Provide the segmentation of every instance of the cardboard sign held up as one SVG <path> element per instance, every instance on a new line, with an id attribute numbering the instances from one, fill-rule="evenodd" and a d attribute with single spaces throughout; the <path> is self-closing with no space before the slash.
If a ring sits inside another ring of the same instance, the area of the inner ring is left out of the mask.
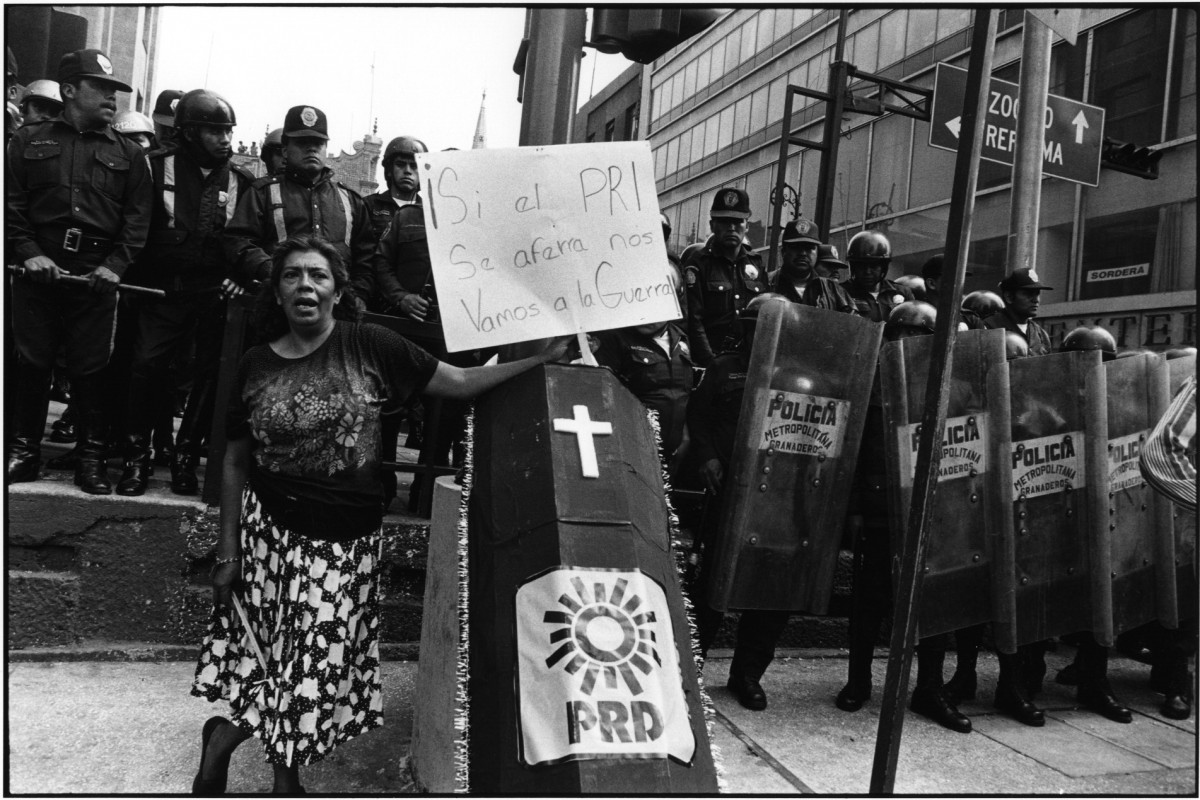
<path id="1" fill-rule="evenodd" d="M 427 234 L 447 348 L 451 352 L 680 318 L 676 279 L 666 256 L 649 148 L 644 141 L 418 154 Z"/>

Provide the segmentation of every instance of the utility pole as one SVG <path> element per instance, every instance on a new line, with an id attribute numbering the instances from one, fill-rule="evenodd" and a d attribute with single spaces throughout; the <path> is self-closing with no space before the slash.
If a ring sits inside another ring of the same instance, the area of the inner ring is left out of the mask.
<path id="1" fill-rule="evenodd" d="M 824 122 L 824 142 L 827 148 L 822 156 L 818 183 L 816 212 L 814 220 L 823 236 L 828 236 L 832 210 L 833 191 L 835 184 L 842 118 L 845 108 L 845 96 L 848 83 L 848 69 L 850 65 L 844 59 L 844 51 L 848 12 L 845 8 L 839 14 L 838 29 L 834 59 L 830 67 L 829 84 L 829 95 Z"/>
<path id="2" fill-rule="evenodd" d="M 1036 267 L 1039 224 L 1045 122 L 1051 55 L 1051 29 L 1026 10 L 1024 17 L 1023 44 L 1019 85 L 1019 110 L 1010 212 L 1010 228 L 1007 252 L 1007 274 L 1019 269 Z"/>
<path id="3" fill-rule="evenodd" d="M 538 6 L 527 9 L 528 49 L 526 53 L 519 146 L 565 144 L 570 142 L 577 98 L 580 62 L 585 38 L 586 10 L 579 7 L 570 8 Z"/>

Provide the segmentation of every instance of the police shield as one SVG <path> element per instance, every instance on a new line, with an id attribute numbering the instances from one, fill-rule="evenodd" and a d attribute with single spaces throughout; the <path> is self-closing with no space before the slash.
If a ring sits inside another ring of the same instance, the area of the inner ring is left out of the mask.
<path id="1" fill-rule="evenodd" d="M 1107 516 L 1107 442 L 1101 355 L 1099 351 L 1061 353 L 1015 360 L 1010 363 L 1011 409 L 1011 468 L 1014 538 L 1014 571 L 1005 577 L 1016 597 L 1017 644 L 1031 643 L 1066 633 L 1091 630 L 1102 644 L 1111 644 L 1111 608 L 1105 606 L 1109 574 L 1095 572 L 1103 544 L 1092 521 Z"/>
<path id="2" fill-rule="evenodd" d="M 1171 629 L 1177 626 L 1173 535 L 1170 519 L 1170 503 L 1154 491 L 1142 477 L 1138 462 L 1142 444 L 1167 406 L 1168 378 L 1165 360 L 1156 354 L 1144 354 L 1116 360 L 1105 365 L 1107 418 L 1107 516 L 1097 520 L 1100 536 L 1107 539 L 1107 564 L 1101 563 L 1099 571 L 1110 575 L 1114 632 L 1121 632 L 1157 619 Z"/>
<path id="3" fill-rule="evenodd" d="M 1194 511 L 1186 510 L 1173 503 L 1169 503 L 1174 537 L 1175 585 L 1178 604 L 1178 619 L 1190 619 L 1196 616 L 1196 599 L 1199 588 L 1197 581 L 1196 560 L 1197 517 Z M 1187 377 L 1196 374 L 1196 355 L 1184 357 L 1167 361 L 1170 398 L 1174 398 Z"/>
<path id="4" fill-rule="evenodd" d="M 759 316 L 720 518 L 711 556 L 708 602 L 715 609 L 767 609 L 826 613 L 844 519 L 883 326 L 856 316 L 794 304 L 781 299 L 764 304 Z"/>
<path id="5" fill-rule="evenodd" d="M 1005 335 L 1001 330 L 977 330 L 957 334 L 950 394 L 933 506 L 930 512 L 918 625 L 920 637 L 930 636 L 994 620 L 997 646 L 1011 652 L 1015 619 L 1012 595 L 1001 590 L 1007 584 L 997 579 L 1012 544 L 1008 365 L 1005 358 Z M 909 516 L 930 361 L 933 355 L 933 336 L 921 336 L 884 344 L 880 359 L 889 485 L 896 490 L 889 493 L 894 553 L 898 553 Z"/>

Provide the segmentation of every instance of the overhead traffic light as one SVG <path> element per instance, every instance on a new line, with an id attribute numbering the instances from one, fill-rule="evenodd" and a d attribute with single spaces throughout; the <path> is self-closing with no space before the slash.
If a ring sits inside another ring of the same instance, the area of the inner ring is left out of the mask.
<path id="1" fill-rule="evenodd" d="M 646 8 L 633 6 L 616 8 L 593 8 L 592 33 L 589 44 L 599 51 L 612 54 L 618 53 L 635 62 L 648 64 L 681 42 L 703 31 L 725 13 L 725 9 L 697 8 Z"/>
<path id="2" fill-rule="evenodd" d="M 1107 167 L 1124 173 L 1151 180 L 1158 178 L 1158 164 L 1164 152 L 1105 137 L 1102 152 L 1102 164 Z"/>

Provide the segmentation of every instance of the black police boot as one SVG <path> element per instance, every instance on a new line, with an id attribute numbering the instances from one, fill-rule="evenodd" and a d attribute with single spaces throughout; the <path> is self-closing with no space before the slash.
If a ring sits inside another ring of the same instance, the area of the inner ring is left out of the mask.
<path id="1" fill-rule="evenodd" d="M 984 630 L 984 625 L 961 629 L 955 632 L 956 650 L 956 668 L 954 674 L 945 684 L 944 691 L 948 699 L 955 704 L 975 699 L 977 695 L 977 668 L 978 654 Z"/>
<path id="2" fill-rule="evenodd" d="M 199 484 L 196 473 L 197 457 L 188 449 L 184 449 L 181 444 L 177 444 L 171 465 L 171 489 L 173 493 L 181 495 L 194 495 L 198 492 Z"/>
<path id="3" fill-rule="evenodd" d="M 972 724 L 969 718 L 960 712 L 954 703 L 947 698 L 944 691 L 931 687 L 918 686 L 913 692 L 909 707 L 913 712 L 926 717 L 951 730 L 962 733 L 968 733 L 972 731 Z"/>
<path id="4" fill-rule="evenodd" d="M 130 434 L 127 438 L 123 471 L 116 488 L 117 494 L 125 496 L 139 496 L 145 493 L 150 477 L 153 473 L 149 443 L 148 439 L 143 434 Z"/>
<path id="5" fill-rule="evenodd" d="M 1007 654 L 999 653 L 998 658 L 1001 669 L 994 700 L 995 707 L 1023 724 L 1035 727 L 1045 726 L 1044 713 L 1026 696 L 1022 676 L 1023 659 L 1021 654 Z"/>
<path id="6" fill-rule="evenodd" d="M 171 488 L 174 493 L 182 495 L 195 495 L 200 488 L 196 472 L 199 461 L 200 445 L 211 422 L 215 395 L 215 376 L 203 374 L 197 376 L 186 403 L 176 439 L 171 464 Z"/>
<path id="7" fill-rule="evenodd" d="M 39 370 L 22 361 L 16 369 L 16 383 L 11 420 L 12 429 L 10 433 L 7 450 L 6 479 L 8 483 L 36 481 L 39 475 L 41 445 L 48 408 L 49 371 Z"/>
<path id="8" fill-rule="evenodd" d="M 48 437 L 51 442 L 62 443 L 73 443 L 77 441 L 76 415 L 74 405 L 68 404 L 60 418 L 53 423 Z"/>
<path id="9" fill-rule="evenodd" d="M 74 481 L 86 494 L 107 495 L 112 493 L 112 486 L 108 478 L 106 458 L 108 450 L 106 438 L 107 426 L 100 400 L 101 396 L 98 382 L 92 375 L 75 381 L 75 391 L 79 409 L 80 438 L 77 447 L 78 459 Z"/>

